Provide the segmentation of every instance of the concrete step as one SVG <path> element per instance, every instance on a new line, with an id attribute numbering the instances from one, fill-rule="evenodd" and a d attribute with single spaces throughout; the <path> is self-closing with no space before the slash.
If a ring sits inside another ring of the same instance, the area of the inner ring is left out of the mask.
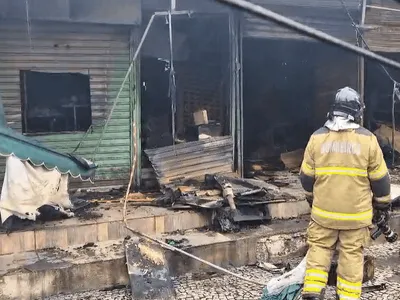
<path id="1" fill-rule="evenodd" d="M 38 299 L 62 293 L 72 293 L 109 288 L 129 284 L 124 252 L 123 239 L 112 241 L 103 241 L 91 244 L 38 250 L 0 256 L 0 299 L 4 300 L 19 299 Z M 175 233 L 171 234 L 163 233 L 153 234 L 154 237 L 177 244 L 188 252 L 217 265 L 225 267 L 237 267 L 255 264 L 260 261 L 273 262 L 280 261 L 294 257 L 303 257 L 306 252 L 306 229 L 308 222 L 307 217 L 298 219 L 274 221 L 270 224 L 251 229 L 244 229 L 240 232 L 231 234 L 222 234 L 208 231 L 190 230 L 183 234 Z M 172 276 L 177 276 L 188 273 L 210 272 L 215 270 L 203 264 L 174 252 L 166 251 L 166 256 Z M 394 230 L 400 232 L 400 215 L 395 215 L 390 223 Z M 385 242 L 382 236 L 376 243 Z"/>
<path id="2" fill-rule="evenodd" d="M 42 225 L 35 225 L 24 230 L 15 232 L 8 235 L 0 231 L 0 255 L 29 252 L 50 248 L 65 248 L 71 246 L 89 243 L 96 243 L 114 240 L 122 239 L 130 234 L 125 228 L 123 222 L 122 209 L 122 205 L 118 203 L 116 204 L 102 204 L 91 213 L 103 214 L 100 218 L 73 218 L 55 222 L 47 222 Z M 157 234 L 179 230 L 185 230 L 204 227 L 211 225 L 211 216 L 205 211 L 201 212 L 188 210 L 180 211 L 169 210 L 165 208 L 153 207 L 128 207 L 128 225 L 132 228 L 138 231 L 149 234 Z M 309 207 L 305 200 L 301 201 L 294 201 L 280 202 L 268 204 L 270 214 L 273 219 L 285 219 L 294 218 L 309 213 Z"/>
<path id="3" fill-rule="evenodd" d="M 123 240 L 116 240 L 87 245 L 48 249 L 0 256 L 0 299 L 4 300 L 19 299 L 38 299 L 62 293 L 71 293 L 115 287 L 129 284 L 124 252 Z M 220 266 L 241 266 L 254 264 L 258 261 L 269 261 L 291 255 L 305 255 L 305 229 L 307 224 L 307 220 L 287 220 L 274 222 L 273 224 L 243 231 L 235 234 L 224 234 L 209 232 L 190 231 L 183 235 L 179 234 L 157 234 L 153 236 L 166 240 L 173 240 L 177 242 L 184 238 L 186 243 L 182 245 L 188 252 Z M 191 272 L 215 271 L 209 267 L 176 253 L 165 251 L 172 275 L 176 276 Z"/>
<path id="4" fill-rule="evenodd" d="M 0 232 L 0 255 L 29 252 L 50 248 L 66 248 L 70 246 L 79 245 L 89 243 L 95 243 L 121 239 L 129 235 L 123 224 L 122 205 L 118 204 L 102 204 L 91 213 L 102 213 L 101 218 L 73 218 L 55 222 L 47 222 L 42 225 L 35 225 L 20 231 L 14 232 L 8 235 L 4 232 Z M 190 211 L 174 211 L 163 208 L 153 207 L 128 208 L 128 223 L 130 227 L 142 232 L 149 234 L 157 234 L 165 232 L 172 232 L 178 230 L 185 230 L 203 227 L 210 225 L 210 219 L 208 215 L 202 213 Z"/>

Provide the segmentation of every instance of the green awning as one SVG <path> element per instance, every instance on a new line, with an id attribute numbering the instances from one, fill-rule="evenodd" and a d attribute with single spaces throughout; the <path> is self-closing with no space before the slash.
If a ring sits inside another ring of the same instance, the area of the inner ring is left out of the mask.
<path id="1" fill-rule="evenodd" d="M 13 155 L 19 159 L 24 161 L 28 161 L 35 166 L 42 166 L 49 170 L 53 170 L 55 169 L 62 174 L 68 174 L 75 178 L 79 178 L 83 180 L 92 180 L 94 177 L 96 165 L 79 157 L 67 154 L 62 154 L 44 146 L 40 143 L 13 130 L 7 127 L 4 116 L 3 104 L 0 97 L 0 155 L 5 157 Z"/>

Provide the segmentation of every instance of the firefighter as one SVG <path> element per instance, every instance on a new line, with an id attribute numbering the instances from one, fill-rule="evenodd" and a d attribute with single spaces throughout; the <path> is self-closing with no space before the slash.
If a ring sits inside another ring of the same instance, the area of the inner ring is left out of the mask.
<path id="1" fill-rule="evenodd" d="M 338 91 L 324 127 L 316 131 L 311 137 L 306 148 L 300 172 L 300 179 L 311 208 L 311 219 L 307 232 L 309 249 L 307 255 L 306 275 L 304 280 L 303 299 L 323 299 L 334 250 L 338 249 L 339 254 L 337 272 L 337 299 L 344 300 L 353 300 L 360 299 L 363 274 L 363 250 L 370 238 L 369 228 L 372 224 L 373 210 L 389 211 L 391 201 L 390 192 L 390 180 L 387 167 L 376 138 L 372 133 L 359 125 L 364 108 L 358 92 L 346 86 Z"/>

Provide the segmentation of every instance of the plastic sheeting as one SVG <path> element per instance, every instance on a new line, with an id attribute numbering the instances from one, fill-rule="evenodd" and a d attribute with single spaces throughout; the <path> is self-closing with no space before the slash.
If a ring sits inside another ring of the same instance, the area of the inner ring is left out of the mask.
<path id="1" fill-rule="evenodd" d="M 14 215 L 22 219 L 27 219 L 35 221 L 39 214 L 37 210 L 44 205 L 50 205 L 59 208 L 63 210 L 72 208 L 72 204 L 69 197 L 68 190 L 68 174 L 61 174 L 56 170 L 49 170 L 43 167 L 35 167 L 27 161 L 22 161 L 13 156 L 8 156 L 6 163 L 6 167 L 5 176 L 0 198 L 0 211 L 1 219 L 3 223 L 11 216 Z"/>
<path id="2" fill-rule="evenodd" d="M 265 297 L 262 299 L 268 299 L 267 296 L 276 296 L 288 290 L 286 289 L 292 286 L 303 285 L 306 271 L 306 256 L 298 266 L 289 272 L 282 275 L 276 278 L 271 279 L 268 283 L 264 295 Z M 277 298 L 280 299 L 286 299 L 284 298 Z M 270 298 L 273 299 L 275 298 Z"/>

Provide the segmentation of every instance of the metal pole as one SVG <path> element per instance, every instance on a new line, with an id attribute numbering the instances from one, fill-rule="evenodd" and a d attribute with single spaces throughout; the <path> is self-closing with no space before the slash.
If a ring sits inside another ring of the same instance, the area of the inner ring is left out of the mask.
<path id="1" fill-rule="evenodd" d="M 191 15 L 192 11 L 176 11 L 172 12 L 156 12 L 152 15 L 136 50 L 133 56 L 132 61 L 127 71 L 116 98 L 103 128 L 98 144 L 97 143 L 94 153 L 93 160 L 94 162 L 99 147 L 103 138 L 113 113 L 119 100 L 121 94 L 123 89 L 126 82 L 129 78 L 136 60 L 140 52 L 144 42 L 146 40 L 147 36 L 155 17 L 160 16 L 168 16 L 169 14 L 176 15 Z"/>
<path id="2" fill-rule="evenodd" d="M 175 11 L 176 9 L 176 0 L 171 0 L 171 11 Z"/>
<path id="3" fill-rule="evenodd" d="M 132 59 L 132 61 L 127 71 L 120 88 L 118 93 L 105 124 L 101 133 L 101 135 L 95 149 L 93 160 L 95 161 L 95 158 L 99 147 L 104 136 L 106 130 L 110 121 L 117 104 L 119 102 L 120 96 L 124 88 L 125 84 L 129 78 L 132 70 L 134 66 L 136 60 L 139 54 L 150 29 L 156 15 L 157 14 L 153 14 L 151 17 L 142 37 L 136 50 Z"/>
<path id="4" fill-rule="evenodd" d="M 347 50 L 354 53 L 368 58 L 394 68 L 400 69 L 400 63 L 391 60 L 367 50 L 358 47 L 323 32 L 297 22 L 262 7 L 243 0 L 217 0 L 217 1 L 236 6 L 253 14 L 261 16 L 262 18 L 267 19 L 303 34 Z"/>
<path id="5" fill-rule="evenodd" d="M 360 97 L 363 104 L 365 104 L 365 60 L 363 56 L 362 55 L 359 59 L 359 87 Z M 360 24 L 362 26 L 364 26 L 366 14 L 366 1 L 368 0 L 363 0 L 362 5 L 362 12 Z M 360 36 L 359 31 L 356 30 L 358 38 L 358 42 L 360 43 L 362 48 L 364 49 L 365 47 L 362 36 Z M 362 116 L 361 123 L 362 127 L 364 124 L 364 116 Z"/>
<path id="6" fill-rule="evenodd" d="M 175 144 L 176 136 L 176 127 L 175 123 L 176 111 L 176 87 L 175 74 L 174 65 L 173 44 L 173 36 L 172 21 L 172 17 L 171 10 L 168 15 L 169 31 L 170 54 L 170 61 L 169 65 L 170 69 L 170 78 L 169 82 L 171 104 L 171 109 L 172 118 L 171 120 L 173 146 Z M 172 0 L 171 1 L 171 8 L 172 6 Z"/>
<path id="7" fill-rule="evenodd" d="M 240 152 L 238 153 L 239 159 L 239 164 L 238 168 L 240 176 L 244 178 L 244 140 L 243 142 L 244 134 L 244 118 L 243 95 L 243 39 L 242 32 L 243 34 L 242 25 L 240 21 L 238 25 L 239 27 L 239 56 L 238 54 L 239 61 L 237 62 L 240 81 L 238 83 L 238 107 L 240 112 L 239 117 L 240 130 L 239 133 L 239 144 Z"/>
<path id="8" fill-rule="evenodd" d="M 385 7 L 379 6 L 369 5 L 365 6 L 372 9 L 374 9 L 383 10 L 396 12 L 400 12 L 400 9 Z"/>
<path id="9" fill-rule="evenodd" d="M 392 102 L 392 167 L 394 167 L 395 161 L 395 128 L 396 124 L 395 113 L 396 95 L 397 84 L 395 81 L 393 85 Z"/>

